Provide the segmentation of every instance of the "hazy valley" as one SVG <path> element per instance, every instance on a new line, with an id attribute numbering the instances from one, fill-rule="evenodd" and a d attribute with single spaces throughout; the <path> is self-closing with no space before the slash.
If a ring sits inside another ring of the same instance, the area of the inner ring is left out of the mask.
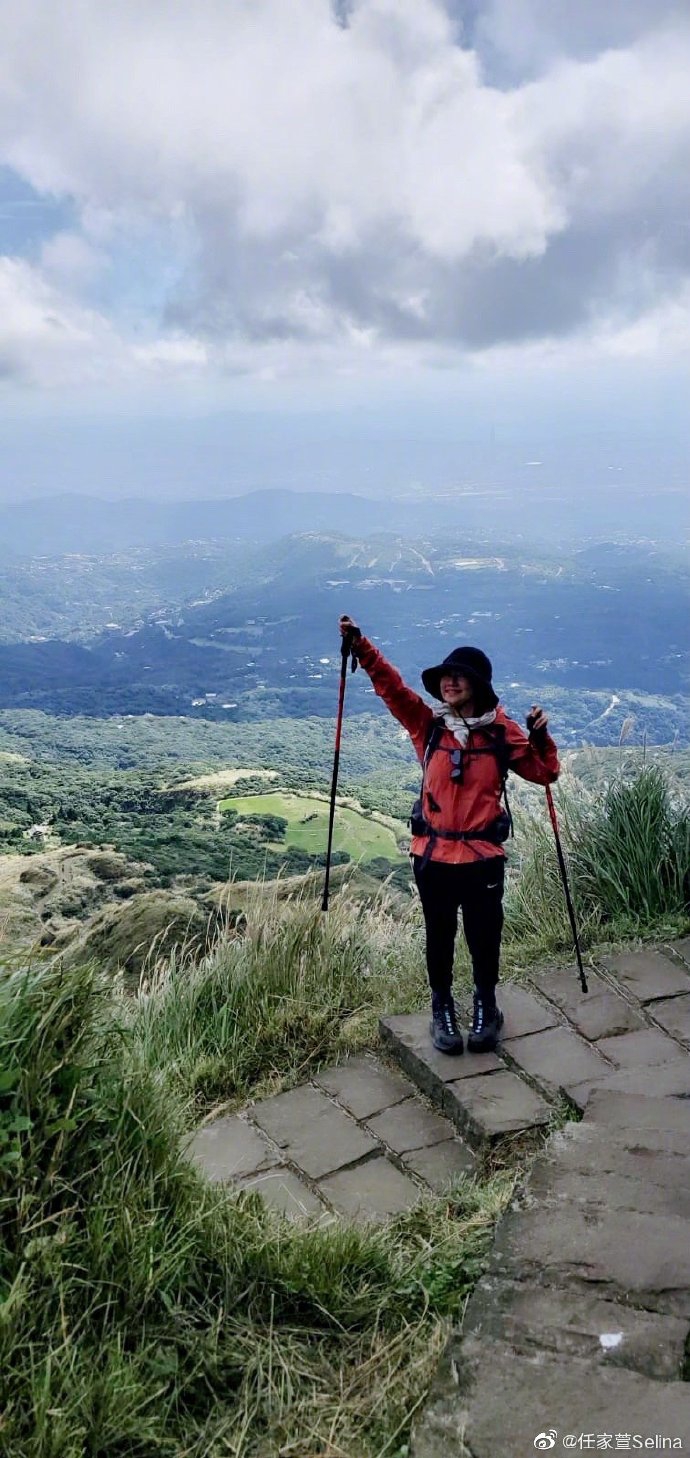
<path id="1" fill-rule="evenodd" d="M 535 696 L 550 700 L 556 732 L 565 743 L 616 744 L 624 722 L 634 716 L 637 731 L 656 743 L 686 740 L 690 686 L 690 655 L 686 628 L 690 606 L 690 574 L 682 550 L 647 542 L 597 542 L 555 550 L 490 534 L 453 531 L 437 535 L 364 534 L 361 521 L 350 521 L 342 532 L 300 532 L 264 542 L 248 536 L 188 541 L 98 555 L 77 551 L 61 556 L 18 556 L 6 570 L 0 596 L 0 708 L 36 708 L 59 715 L 106 716 L 149 713 L 233 722 L 279 717 L 332 716 L 337 668 L 337 615 L 349 610 L 412 682 L 418 682 L 421 668 L 460 641 L 479 642 L 490 654 L 503 698 L 520 715 Z M 378 710 L 362 675 L 353 681 L 348 707 L 353 714 Z"/>

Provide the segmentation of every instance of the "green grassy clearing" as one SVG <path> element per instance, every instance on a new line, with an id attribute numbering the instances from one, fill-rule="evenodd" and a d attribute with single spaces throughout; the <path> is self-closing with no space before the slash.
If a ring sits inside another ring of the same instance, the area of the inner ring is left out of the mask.
<path id="1" fill-rule="evenodd" d="M 219 807 L 221 811 L 234 810 L 239 816 L 256 815 L 280 816 L 288 821 L 284 842 L 273 844 L 272 849 L 293 846 L 312 854 L 325 852 L 327 844 L 329 809 L 327 802 L 315 798 L 284 792 L 275 792 L 268 794 L 233 797 L 222 800 Z M 333 850 L 346 852 L 355 860 L 366 862 L 378 857 L 384 857 L 392 861 L 404 861 L 404 855 L 398 848 L 393 831 L 376 819 L 365 816 L 353 809 L 336 804 L 333 838 Z"/>

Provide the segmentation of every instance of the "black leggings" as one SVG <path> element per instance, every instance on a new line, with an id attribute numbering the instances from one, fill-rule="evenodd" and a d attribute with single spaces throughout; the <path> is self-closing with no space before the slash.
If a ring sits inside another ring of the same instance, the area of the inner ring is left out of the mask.
<path id="1" fill-rule="evenodd" d="M 462 909 L 464 933 L 472 961 L 475 988 L 484 997 L 491 1001 L 498 980 L 500 947 L 503 922 L 502 902 L 506 861 L 501 856 L 464 864 L 449 864 L 431 860 L 420 870 L 421 856 L 413 856 L 413 870 L 422 905 L 426 928 L 426 953 L 429 984 L 433 992 L 450 993 L 453 977 L 454 944 L 458 925 L 458 909 Z"/>

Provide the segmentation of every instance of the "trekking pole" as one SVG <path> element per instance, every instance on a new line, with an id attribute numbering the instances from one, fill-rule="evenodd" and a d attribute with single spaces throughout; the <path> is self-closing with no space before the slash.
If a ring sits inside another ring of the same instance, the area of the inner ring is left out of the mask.
<path id="1" fill-rule="evenodd" d="M 328 908 L 330 867 L 334 821 L 336 792 L 340 752 L 340 748 L 348 658 L 352 655 L 352 671 L 356 671 L 357 661 L 353 651 L 354 635 L 350 631 L 343 636 L 341 648 L 341 665 L 338 710 L 336 729 L 334 759 L 331 789 L 328 837 L 325 883 L 321 910 L 325 912 Z"/>
<path id="2" fill-rule="evenodd" d="M 588 988 L 583 965 L 575 913 L 570 891 L 564 855 L 560 838 L 559 827 L 553 798 L 550 786 L 546 785 L 546 795 L 548 808 L 555 839 L 560 872 L 563 884 L 568 912 L 573 935 L 582 992 L 587 992 Z"/>

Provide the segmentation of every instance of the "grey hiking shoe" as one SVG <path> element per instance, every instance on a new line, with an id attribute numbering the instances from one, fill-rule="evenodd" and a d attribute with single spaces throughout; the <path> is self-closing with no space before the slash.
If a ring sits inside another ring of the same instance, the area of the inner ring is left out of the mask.
<path id="1" fill-rule="evenodd" d="M 496 1005 L 495 1000 L 482 999 L 476 992 L 474 998 L 473 1024 L 467 1040 L 468 1051 L 475 1052 L 485 1052 L 492 1051 L 496 1048 L 500 1031 L 503 1025 L 504 1019 L 503 1014 Z"/>
<path id="2" fill-rule="evenodd" d="M 432 994 L 432 1018 L 429 1029 L 434 1047 L 443 1053 L 459 1055 L 463 1053 L 464 1046 L 462 1036 L 457 1027 L 456 1012 L 452 995 Z"/>

